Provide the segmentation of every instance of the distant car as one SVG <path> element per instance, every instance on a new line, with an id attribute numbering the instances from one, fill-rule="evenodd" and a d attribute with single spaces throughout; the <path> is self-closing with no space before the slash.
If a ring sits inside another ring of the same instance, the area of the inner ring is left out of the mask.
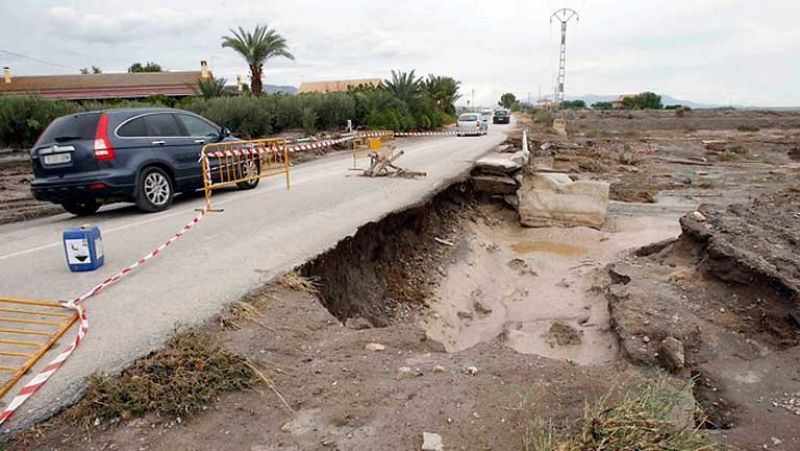
<path id="1" fill-rule="evenodd" d="M 30 152 L 34 176 L 30 189 L 36 199 L 61 204 L 65 210 L 76 215 L 94 214 L 102 204 L 120 201 L 134 201 L 141 211 L 152 212 L 165 210 L 171 206 L 175 193 L 192 191 L 204 187 L 199 160 L 201 148 L 207 143 L 231 140 L 229 131 L 196 114 L 182 110 L 162 108 L 130 108 L 79 113 L 57 118 L 43 132 Z M 240 189 L 251 189 L 257 187 L 258 179 L 237 184 Z"/>
<path id="2" fill-rule="evenodd" d="M 499 109 L 494 112 L 493 121 L 494 124 L 510 124 L 510 115 L 508 111 L 504 109 Z"/>
<path id="3" fill-rule="evenodd" d="M 459 116 L 457 123 L 457 132 L 458 136 L 471 135 L 480 135 L 488 133 L 488 121 L 482 120 L 481 115 L 477 113 L 464 113 Z"/>

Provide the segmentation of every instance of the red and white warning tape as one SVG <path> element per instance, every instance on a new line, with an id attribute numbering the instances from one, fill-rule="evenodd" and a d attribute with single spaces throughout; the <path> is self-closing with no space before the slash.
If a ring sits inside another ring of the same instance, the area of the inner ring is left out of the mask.
<path id="1" fill-rule="evenodd" d="M 258 155 L 272 153 L 279 153 L 283 151 L 284 146 L 263 146 L 259 145 L 251 146 L 246 144 L 241 148 L 213 152 L 209 152 L 207 156 L 213 158 L 220 158 L 247 155 Z M 324 148 L 345 142 L 353 139 L 353 137 L 342 138 L 298 144 L 288 146 L 289 153 Z"/>
<path id="2" fill-rule="evenodd" d="M 431 132 L 396 132 L 393 134 L 397 137 L 402 137 L 423 136 L 454 136 L 458 134 L 456 131 L 433 131 Z"/>
<path id="3" fill-rule="evenodd" d="M 56 371 L 60 368 L 81 342 L 89 329 L 89 323 L 85 310 L 80 304 L 85 300 L 97 294 L 105 288 L 115 283 L 138 267 L 146 263 L 194 227 L 206 215 L 206 207 L 203 207 L 195 217 L 175 234 L 156 248 L 133 264 L 126 267 L 101 282 L 85 293 L 69 301 L 61 303 L 63 307 L 77 312 L 79 319 L 79 328 L 75 338 L 62 349 L 58 356 L 46 366 L 22 388 L 0 415 L 0 425 L 10 418 L 28 398 L 41 388 Z"/>

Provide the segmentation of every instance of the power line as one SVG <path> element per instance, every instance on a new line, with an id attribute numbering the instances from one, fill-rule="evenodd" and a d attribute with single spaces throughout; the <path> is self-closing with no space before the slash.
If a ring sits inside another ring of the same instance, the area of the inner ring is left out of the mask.
<path id="1" fill-rule="evenodd" d="M 30 60 L 38 63 L 66 69 L 73 71 L 77 69 L 56 63 L 54 63 L 36 58 L 26 55 L 2 49 L 0 49 L 0 52 L 8 54 L 14 56 Z"/>

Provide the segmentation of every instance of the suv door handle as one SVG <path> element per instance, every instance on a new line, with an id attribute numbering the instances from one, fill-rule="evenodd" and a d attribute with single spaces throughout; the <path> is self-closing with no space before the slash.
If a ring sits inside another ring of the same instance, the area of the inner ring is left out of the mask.
<path id="1" fill-rule="evenodd" d="M 152 145 L 164 145 L 165 143 L 165 141 L 163 140 L 158 140 L 156 141 L 152 141 Z"/>
<path id="2" fill-rule="evenodd" d="M 205 139 L 197 139 L 193 142 L 198 143 L 205 143 Z"/>

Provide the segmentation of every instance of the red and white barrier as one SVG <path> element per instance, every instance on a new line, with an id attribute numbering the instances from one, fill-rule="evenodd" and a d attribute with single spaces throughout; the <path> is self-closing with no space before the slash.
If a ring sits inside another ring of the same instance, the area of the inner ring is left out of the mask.
<path id="1" fill-rule="evenodd" d="M 330 147 L 339 144 L 352 140 L 353 136 L 341 138 L 295 144 L 286 146 L 266 146 L 244 147 L 248 145 L 243 145 L 243 148 L 213 152 L 209 152 L 207 156 L 213 158 L 220 158 L 247 155 L 258 155 L 272 153 L 278 153 L 283 152 L 284 147 L 288 147 L 290 153 Z"/>
<path id="2" fill-rule="evenodd" d="M 117 282 L 138 267 L 146 263 L 194 227 L 206 214 L 205 206 L 195 217 L 175 234 L 149 253 L 131 265 L 127 266 L 101 282 L 85 293 L 71 300 L 62 303 L 63 307 L 77 312 L 79 319 L 79 328 L 75 338 L 62 349 L 58 356 L 46 366 L 22 388 L 0 415 L 0 425 L 10 418 L 28 398 L 40 389 L 71 355 L 81 342 L 89 329 L 89 324 L 85 309 L 80 304 L 87 299 L 93 297 L 105 288 Z"/>
<path id="3" fill-rule="evenodd" d="M 432 131 L 428 132 L 395 132 L 395 137 L 406 137 L 427 136 L 456 136 L 458 133 L 455 131 Z"/>

